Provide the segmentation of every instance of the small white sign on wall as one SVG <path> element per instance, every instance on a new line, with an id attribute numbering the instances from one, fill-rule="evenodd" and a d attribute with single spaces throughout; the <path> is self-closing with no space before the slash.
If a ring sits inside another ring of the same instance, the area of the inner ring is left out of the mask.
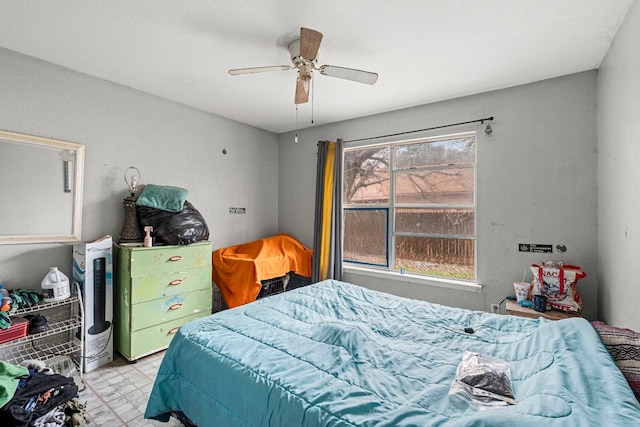
<path id="1" fill-rule="evenodd" d="M 519 252 L 540 253 L 552 253 L 552 245 L 548 244 L 535 244 L 523 243 L 519 243 Z"/>

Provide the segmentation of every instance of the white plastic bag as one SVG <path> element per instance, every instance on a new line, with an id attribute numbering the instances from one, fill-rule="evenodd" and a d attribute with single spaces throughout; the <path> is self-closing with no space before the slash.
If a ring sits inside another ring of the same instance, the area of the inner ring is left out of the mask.
<path id="1" fill-rule="evenodd" d="M 460 398 L 478 409 L 483 409 L 517 404 L 512 388 L 509 364 L 503 360 L 473 352 L 465 351 L 457 368 L 455 377 L 448 395 Z"/>

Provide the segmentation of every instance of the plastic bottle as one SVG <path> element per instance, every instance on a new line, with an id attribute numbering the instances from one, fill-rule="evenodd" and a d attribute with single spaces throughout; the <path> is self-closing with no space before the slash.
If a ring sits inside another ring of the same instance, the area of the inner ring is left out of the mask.
<path id="1" fill-rule="evenodd" d="M 153 227 L 151 226 L 145 226 L 144 229 L 146 235 L 144 238 L 144 247 L 152 247 L 153 245 L 153 240 L 150 234 L 153 230 Z"/>
<path id="2" fill-rule="evenodd" d="M 51 267 L 49 273 L 42 279 L 41 286 L 43 294 L 43 302 L 54 302 L 63 300 L 70 297 L 70 286 L 68 277 L 63 273 L 59 271 L 57 267 Z"/>

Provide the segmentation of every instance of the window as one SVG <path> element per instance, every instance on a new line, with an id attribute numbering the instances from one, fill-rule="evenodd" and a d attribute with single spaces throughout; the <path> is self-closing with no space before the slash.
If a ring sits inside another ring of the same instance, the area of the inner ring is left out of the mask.
<path id="1" fill-rule="evenodd" d="M 433 276 L 469 280 L 475 280 L 475 193 L 476 141 L 475 132 L 433 138 L 362 147 L 344 148 L 343 203 L 343 258 L 344 262 L 375 268 Z"/>

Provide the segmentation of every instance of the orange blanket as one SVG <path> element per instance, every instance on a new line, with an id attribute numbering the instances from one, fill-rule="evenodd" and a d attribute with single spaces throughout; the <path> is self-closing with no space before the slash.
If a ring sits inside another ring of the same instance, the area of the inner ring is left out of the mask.
<path id="1" fill-rule="evenodd" d="M 290 235 L 284 234 L 278 234 L 273 236 L 255 241 L 216 250 L 212 254 L 212 261 L 213 265 L 212 278 L 219 288 L 222 296 L 227 307 L 231 308 L 254 301 L 261 290 L 261 281 L 284 276 L 291 271 L 302 276 L 311 277 L 312 261 L 312 251 L 303 245 Z"/>

